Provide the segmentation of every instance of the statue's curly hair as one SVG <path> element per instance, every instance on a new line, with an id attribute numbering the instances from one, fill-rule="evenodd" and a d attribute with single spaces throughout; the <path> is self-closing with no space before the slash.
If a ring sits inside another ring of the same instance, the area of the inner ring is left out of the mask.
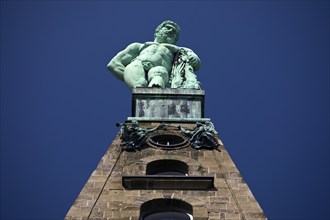
<path id="1" fill-rule="evenodd" d="M 168 20 L 163 22 L 156 28 L 154 35 L 155 38 L 157 33 L 163 26 L 164 26 L 168 24 L 172 25 L 175 29 L 176 33 L 175 38 L 176 43 L 179 39 L 180 28 L 179 25 L 172 21 Z"/>

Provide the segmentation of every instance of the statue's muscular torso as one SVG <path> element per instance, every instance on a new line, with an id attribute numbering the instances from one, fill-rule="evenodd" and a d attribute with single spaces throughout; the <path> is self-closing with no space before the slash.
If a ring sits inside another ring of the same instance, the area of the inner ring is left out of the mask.
<path id="1" fill-rule="evenodd" d="M 144 44 L 143 44 L 140 49 L 141 50 L 140 54 L 135 58 L 139 60 L 147 65 L 150 63 L 152 67 L 153 66 L 162 66 L 166 68 L 169 72 L 171 70 L 173 59 L 175 54 L 179 49 L 179 47 L 175 46 L 175 45 L 162 43 L 162 44 L 154 42 L 148 42 Z"/>

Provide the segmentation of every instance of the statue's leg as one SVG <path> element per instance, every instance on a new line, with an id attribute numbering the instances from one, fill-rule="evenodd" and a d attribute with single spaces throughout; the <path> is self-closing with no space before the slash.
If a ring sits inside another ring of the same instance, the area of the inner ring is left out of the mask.
<path id="1" fill-rule="evenodd" d="M 138 87 L 147 87 L 147 81 L 145 75 L 145 71 L 141 62 L 139 61 L 133 61 L 133 62 L 126 66 L 125 70 L 124 71 L 124 80 L 130 89 Z"/>
<path id="2" fill-rule="evenodd" d="M 158 87 L 165 88 L 167 83 L 168 83 L 168 72 L 165 67 L 161 66 L 157 66 L 152 68 L 151 68 L 148 73 L 148 83 L 149 81 L 148 87 Z"/>

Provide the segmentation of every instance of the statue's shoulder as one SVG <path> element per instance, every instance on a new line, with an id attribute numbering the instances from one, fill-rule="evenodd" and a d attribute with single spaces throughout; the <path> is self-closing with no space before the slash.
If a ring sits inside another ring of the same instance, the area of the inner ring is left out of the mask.
<path id="1" fill-rule="evenodd" d="M 143 47 L 143 43 L 135 42 L 132 43 L 127 46 L 128 49 L 139 49 L 142 45 Z"/>
<path id="2" fill-rule="evenodd" d="M 164 46 L 174 53 L 178 52 L 180 48 L 179 46 L 172 44 L 164 43 L 160 44 Z"/>
<path id="3" fill-rule="evenodd" d="M 141 52 L 143 45 L 143 43 L 135 42 L 130 44 L 122 51 L 125 54 L 137 54 Z"/>

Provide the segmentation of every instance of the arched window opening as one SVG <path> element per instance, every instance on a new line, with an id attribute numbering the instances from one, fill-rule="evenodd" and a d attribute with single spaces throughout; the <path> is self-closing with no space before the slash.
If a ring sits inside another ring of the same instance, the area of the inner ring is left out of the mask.
<path id="1" fill-rule="evenodd" d="M 160 132 L 156 132 L 147 136 L 149 137 L 147 141 L 149 145 L 154 147 L 159 148 L 166 150 L 180 149 L 189 146 L 190 142 L 189 143 L 189 138 L 177 132 L 164 132 L 158 133 Z"/>
<path id="2" fill-rule="evenodd" d="M 158 160 L 150 162 L 147 166 L 146 173 L 148 175 L 183 175 L 188 176 L 188 165 L 185 163 L 181 161 L 175 160 Z"/>
<path id="3" fill-rule="evenodd" d="M 165 147 L 176 147 L 182 145 L 186 142 L 186 140 L 180 136 L 171 134 L 158 134 L 160 135 L 156 135 L 152 137 L 151 138 L 151 143 L 152 141 L 155 145 Z"/>
<path id="4" fill-rule="evenodd" d="M 156 199 L 148 201 L 141 205 L 140 213 L 140 217 L 139 220 L 193 220 L 193 210 L 192 206 L 188 203 L 181 200 L 173 199 Z"/>

